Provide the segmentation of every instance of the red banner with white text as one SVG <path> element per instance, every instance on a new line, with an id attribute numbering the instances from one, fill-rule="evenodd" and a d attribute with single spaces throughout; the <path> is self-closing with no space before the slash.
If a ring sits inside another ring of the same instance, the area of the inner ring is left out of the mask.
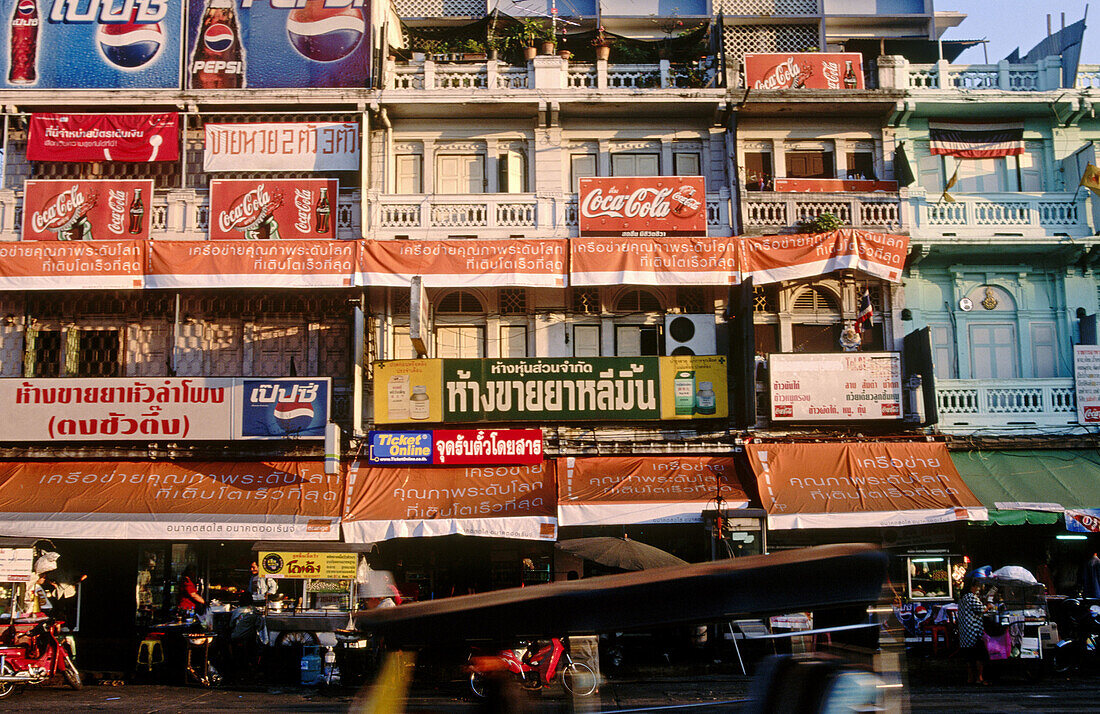
<path id="1" fill-rule="evenodd" d="M 58 242 L 0 241 L 0 290 L 70 290 L 93 289 L 133 289 L 143 287 L 146 248 L 153 242 L 131 241 Z"/>
<path id="2" fill-rule="evenodd" d="M 140 240 L 149 238 L 148 214 L 153 190 L 153 180 L 27 180 L 24 187 L 22 240 L 51 240 L 74 241 L 134 239 Z"/>
<path id="3" fill-rule="evenodd" d="M 566 283 L 567 241 L 558 239 L 511 239 L 505 240 L 362 240 L 356 285 L 408 287 L 413 276 L 422 276 L 424 287 L 502 287 L 519 286 L 542 287 L 564 287 Z"/>
<path id="4" fill-rule="evenodd" d="M 739 238 L 674 237 L 670 238 L 575 238 L 570 240 L 570 284 L 577 286 L 592 285 L 726 285 L 738 282 L 738 268 Z"/>
<path id="5" fill-rule="evenodd" d="M 338 182 L 334 179 L 263 179 L 217 180 L 210 181 L 210 238 L 223 240 L 246 239 L 296 239 L 335 240 L 335 211 L 338 201 Z"/>
<path id="6" fill-rule="evenodd" d="M 815 53 L 780 53 L 764 54 L 748 53 L 744 55 L 745 85 L 751 89 L 775 90 L 784 89 L 865 89 L 862 67 L 862 56 L 858 53 Z"/>
<path id="7" fill-rule="evenodd" d="M 587 177 L 579 179 L 579 201 L 578 210 L 579 232 L 581 236 L 615 236 L 637 238 L 660 238 L 672 236 L 705 236 L 707 228 L 706 190 L 704 176 L 652 176 L 648 177 Z"/>
<path id="8" fill-rule="evenodd" d="M 742 280 L 751 276 L 757 285 L 816 276 L 843 269 L 854 269 L 893 282 L 899 282 L 907 255 L 909 240 L 908 236 L 875 233 L 857 229 L 840 229 L 825 233 L 746 237 L 742 238 Z"/>
<path id="9" fill-rule="evenodd" d="M 351 287 L 357 242 L 324 240 L 236 241 L 161 241 L 149 241 L 148 266 L 145 281 L 149 288 L 217 287 Z"/>
<path id="10" fill-rule="evenodd" d="M 68 114 L 36 113 L 31 116 L 27 148 L 27 159 L 33 161 L 97 162 L 102 161 L 136 162 L 176 161 L 179 157 L 178 113 L 140 114 Z"/>

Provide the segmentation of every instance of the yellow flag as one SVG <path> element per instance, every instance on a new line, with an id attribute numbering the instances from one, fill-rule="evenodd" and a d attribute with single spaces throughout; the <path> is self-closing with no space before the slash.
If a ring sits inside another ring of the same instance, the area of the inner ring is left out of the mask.
<path id="1" fill-rule="evenodd" d="M 959 166 L 961 165 L 961 161 L 957 165 L 955 171 L 952 176 L 948 181 L 944 189 L 940 200 L 943 202 L 954 203 L 957 201 L 947 192 L 957 183 Z"/>
<path id="2" fill-rule="evenodd" d="M 1079 186 L 1084 186 L 1100 196 L 1100 168 L 1088 163 L 1080 181 Z"/>

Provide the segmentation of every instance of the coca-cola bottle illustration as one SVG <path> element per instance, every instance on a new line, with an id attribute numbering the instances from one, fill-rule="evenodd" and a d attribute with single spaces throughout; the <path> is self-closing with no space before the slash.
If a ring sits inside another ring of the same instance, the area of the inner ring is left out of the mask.
<path id="1" fill-rule="evenodd" d="M 244 87 L 246 65 L 234 0 L 208 0 L 201 20 L 190 63 L 190 86 L 194 89 L 238 89 Z"/>
<path id="2" fill-rule="evenodd" d="M 806 88 L 806 81 L 812 76 L 813 72 L 812 68 L 807 64 L 803 64 L 799 69 L 798 73 L 795 77 L 791 89 L 802 89 Z"/>
<path id="3" fill-rule="evenodd" d="M 129 207 L 128 214 L 129 218 L 128 227 L 128 233 L 135 235 L 142 233 L 142 227 L 145 210 L 141 195 L 141 188 L 135 189 L 134 197 Z"/>
<path id="4" fill-rule="evenodd" d="M 857 88 L 857 77 L 854 71 L 852 61 L 846 61 L 846 70 L 843 79 L 843 84 L 846 89 L 853 89 Z"/>
<path id="5" fill-rule="evenodd" d="M 39 14 L 36 0 L 16 0 L 10 27 L 10 50 L 8 82 L 12 84 L 34 84 L 37 80 L 36 63 L 39 28 Z"/>
<path id="6" fill-rule="evenodd" d="M 330 214 L 331 212 L 327 188 L 320 188 L 321 194 L 315 209 L 315 233 L 329 233 L 329 228 Z"/>

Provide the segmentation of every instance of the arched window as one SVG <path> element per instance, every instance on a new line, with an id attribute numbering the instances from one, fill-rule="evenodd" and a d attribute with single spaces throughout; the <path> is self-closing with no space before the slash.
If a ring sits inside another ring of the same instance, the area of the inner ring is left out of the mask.
<path id="1" fill-rule="evenodd" d="M 435 307 L 436 320 L 434 333 L 436 358 L 485 358 L 485 309 L 482 300 L 470 291 L 459 290 L 448 293 L 441 297 Z"/>
<path id="2" fill-rule="evenodd" d="M 615 308 L 615 312 L 622 313 L 636 313 L 661 312 L 662 310 L 660 302 L 656 296 L 649 291 L 641 290 L 632 290 L 623 294 L 616 303 Z"/>
<path id="3" fill-rule="evenodd" d="M 804 288 L 793 295 L 791 302 L 792 323 L 791 327 L 792 343 L 792 352 L 831 352 L 840 351 L 839 339 L 842 328 L 842 314 L 838 297 L 830 291 L 822 286 L 815 285 Z"/>
<path id="4" fill-rule="evenodd" d="M 621 295 L 615 303 L 614 312 L 629 316 L 615 325 L 616 355 L 625 356 L 661 355 L 661 326 L 651 316 L 663 312 L 661 302 L 655 294 L 646 290 L 629 290 Z"/>

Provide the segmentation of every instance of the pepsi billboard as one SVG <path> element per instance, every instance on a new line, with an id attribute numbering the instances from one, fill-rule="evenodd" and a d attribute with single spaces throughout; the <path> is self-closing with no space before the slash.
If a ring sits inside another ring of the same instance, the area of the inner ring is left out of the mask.
<path id="1" fill-rule="evenodd" d="M 371 50 L 369 26 L 369 0 L 189 0 L 186 67 L 187 89 L 369 87 Z"/>
<path id="2" fill-rule="evenodd" d="M 179 88 L 183 30 L 183 0 L 0 0 L 4 35 L 0 40 L 4 62 L 0 79 L 4 88 L 58 89 L 82 89 Z"/>
<path id="3" fill-rule="evenodd" d="M 329 420 L 330 394 L 330 380 L 326 378 L 275 378 L 271 379 L 243 379 L 241 402 L 241 438 L 324 438 L 326 424 Z"/>

